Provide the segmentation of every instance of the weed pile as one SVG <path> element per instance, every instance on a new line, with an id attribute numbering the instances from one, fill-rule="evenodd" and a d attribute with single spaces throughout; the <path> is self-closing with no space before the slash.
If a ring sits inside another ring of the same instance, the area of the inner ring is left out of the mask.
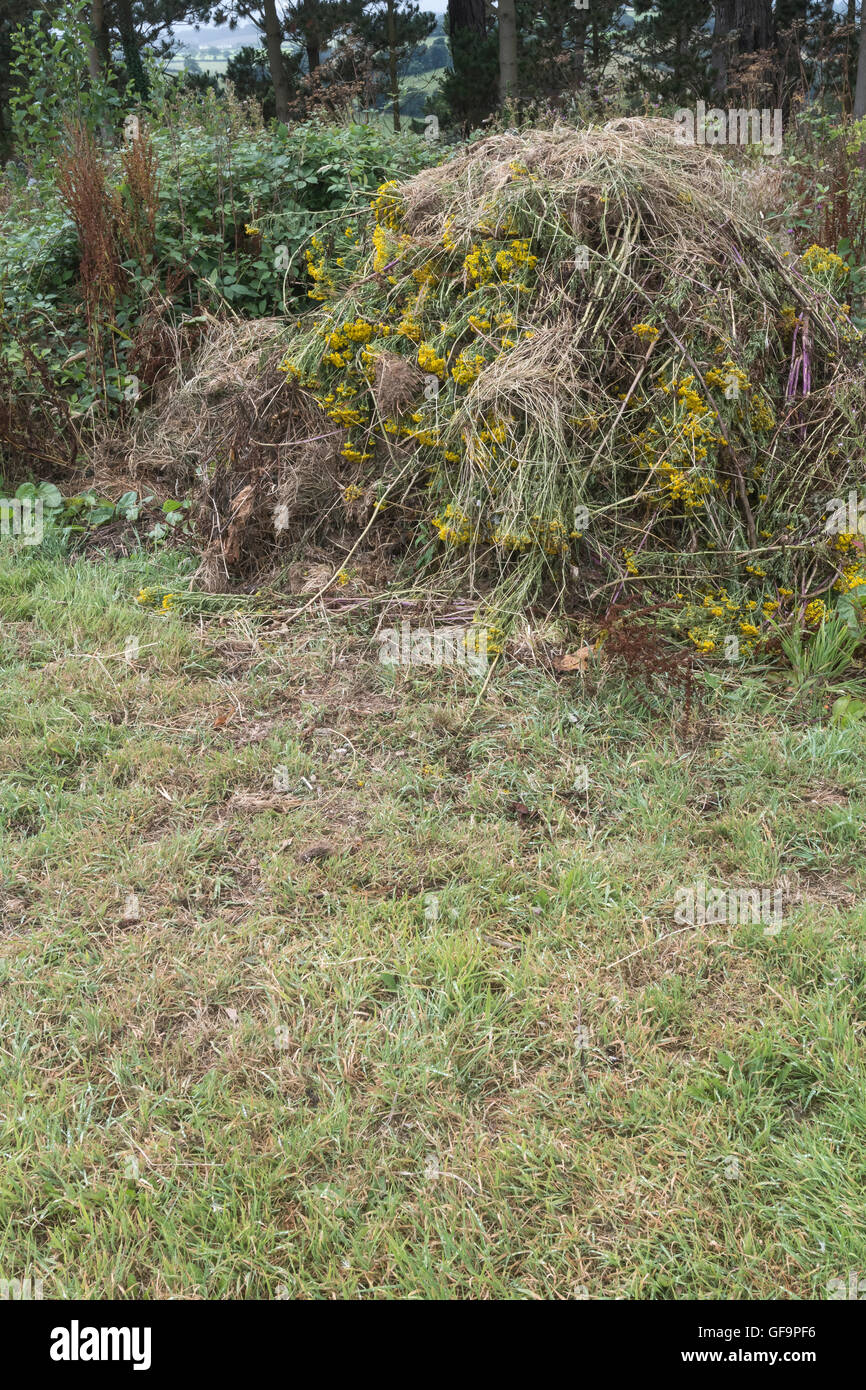
<path id="1" fill-rule="evenodd" d="M 141 431 L 162 444 L 182 479 L 194 463 L 211 527 L 205 570 L 231 575 L 255 565 L 300 513 L 333 519 L 335 506 L 365 530 L 408 525 L 414 582 L 476 594 L 508 619 L 530 604 L 611 606 L 624 598 L 665 604 L 666 620 L 701 653 L 719 652 L 731 635 L 753 650 L 783 618 L 817 627 L 831 604 L 866 590 L 862 534 L 835 519 L 838 499 L 862 470 L 866 391 L 863 342 L 845 301 L 847 266 L 818 245 L 798 256 L 771 241 L 752 212 L 750 175 L 716 150 L 679 144 L 665 121 L 622 120 L 603 128 L 535 130 L 492 135 L 404 182 L 382 184 L 367 213 L 332 221 L 311 237 L 304 254 L 312 309 L 298 320 L 217 329 L 196 374 Z M 228 375 L 235 383 L 216 405 L 213 388 Z"/>

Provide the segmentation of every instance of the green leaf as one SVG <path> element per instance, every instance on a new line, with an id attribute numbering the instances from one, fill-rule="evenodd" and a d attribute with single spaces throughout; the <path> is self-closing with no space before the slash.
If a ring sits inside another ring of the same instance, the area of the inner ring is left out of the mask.
<path id="1" fill-rule="evenodd" d="M 128 491 L 122 495 L 115 505 L 115 511 L 117 516 L 130 521 L 134 521 L 138 519 L 140 509 L 137 492 L 133 491 Z"/>
<path id="2" fill-rule="evenodd" d="M 64 504 L 64 500 L 58 488 L 53 483 L 43 482 L 38 486 L 38 495 L 47 509 L 52 510 L 57 510 L 62 508 Z"/>
<path id="3" fill-rule="evenodd" d="M 831 721 L 843 727 L 847 727 L 866 716 L 866 701 L 845 694 L 835 700 L 831 712 Z"/>

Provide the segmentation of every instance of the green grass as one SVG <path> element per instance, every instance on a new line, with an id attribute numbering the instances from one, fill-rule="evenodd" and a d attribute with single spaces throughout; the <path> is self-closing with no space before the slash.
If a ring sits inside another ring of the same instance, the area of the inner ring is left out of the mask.
<path id="1" fill-rule="evenodd" d="M 542 670 L 502 661 L 482 698 L 468 673 L 380 667 L 369 617 L 288 628 L 230 610 L 200 621 L 138 609 L 132 597 L 143 586 L 184 589 L 188 565 L 178 554 L 94 562 L 0 548 L 0 774 L 2 1054 L 0 1277 L 43 1277 L 46 1297 L 825 1298 L 827 1281 L 866 1267 L 862 1195 L 866 1166 L 863 723 L 842 730 L 796 717 L 758 681 L 725 679 L 708 700 L 696 738 L 683 739 L 676 707 L 644 704 L 622 679 L 553 681 Z M 784 883 L 787 909 L 778 935 L 756 926 L 679 928 L 673 907 L 677 887 L 702 881 L 730 885 Z M 284 811 L 272 787 L 275 767 L 289 773 Z M 589 766 L 589 792 L 572 792 L 578 765 Z M 122 657 L 129 635 L 141 643 L 136 667 Z M 303 857 L 327 841 L 329 858 Z"/>

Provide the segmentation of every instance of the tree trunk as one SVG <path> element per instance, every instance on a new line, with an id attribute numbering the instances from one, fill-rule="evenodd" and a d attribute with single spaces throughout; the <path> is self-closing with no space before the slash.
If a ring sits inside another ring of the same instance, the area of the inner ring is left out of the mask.
<path id="1" fill-rule="evenodd" d="M 90 19 L 90 40 L 88 44 L 88 68 L 91 81 L 95 87 L 108 71 L 110 63 L 110 49 L 108 31 L 106 24 L 104 0 L 91 0 Z M 101 124 L 101 137 L 103 145 L 107 148 L 111 146 L 113 137 L 111 125 L 104 119 Z"/>
<path id="2" fill-rule="evenodd" d="M 91 78 L 95 81 L 104 73 L 108 65 L 109 52 L 108 37 L 105 25 L 104 0 L 91 0 L 90 26 L 91 34 L 91 40 L 88 46 L 88 67 Z"/>
<path id="3" fill-rule="evenodd" d="M 578 11 L 574 20 L 574 45 L 572 61 L 573 80 L 575 88 L 579 90 L 584 85 L 585 75 L 585 52 L 588 17 L 586 11 Z"/>
<path id="4" fill-rule="evenodd" d="M 842 107 L 846 115 L 852 112 L 852 98 L 851 75 L 852 58 L 856 50 L 856 45 L 850 33 L 846 42 L 845 65 L 845 83 L 842 95 Z M 847 12 L 846 21 L 848 28 L 855 31 L 857 22 L 856 0 L 847 0 Z"/>
<path id="5" fill-rule="evenodd" d="M 321 64 L 321 53 L 320 48 L 317 42 L 309 42 L 305 46 L 308 62 L 308 70 L 311 75 Z"/>
<path id="6" fill-rule="evenodd" d="M 866 0 L 862 0 L 861 9 L 861 24 L 854 106 L 853 111 L 855 119 L 860 119 L 866 116 Z"/>
<path id="7" fill-rule="evenodd" d="M 500 106 L 504 107 L 507 103 L 516 99 L 518 95 L 518 58 L 516 8 L 515 0 L 498 0 L 499 76 L 499 96 Z"/>
<path id="8" fill-rule="evenodd" d="M 743 54 L 753 53 L 770 48 L 774 38 L 772 0 L 715 0 L 711 63 L 715 74 L 713 87 L 720 94 L 726 91 L 731 58 Z"/>
<path id="9" fill-rule="evenodd" d="M 487 33 L 485 5 L 484 0 L 448 0 L 447 9 L 449 24 L 449 32 L 452 37 L 460 29 L 470 31 L 482 37 Z"/>
<path id="10" fill-rule="evenodd" d="M 269 66 L 275 97 L 275 112 L 277 120 L 288 126 L 288 104 L 289 92 L 282 52 L 282 27 L 277 12 L 275 0 L 263 0 L 263 7 L 265 26 L 266 46 Z"/>
<path id="11" fill-rule="evenodd" d="M 389 58 L 389 77 L 391 92 L 394 131 L 398 133 L 401 129 L 401 121 L 397 64 L 397 44 L 395 10 L 395 0 L 387 0 L 387 27 Z"/>
<path id="12" fill-rule="evenodd" d="M 495 39 L 489 32 L 486 0 L 448 0 L 448 33 L 453 69 L 448 78 L 452 92 L 453 112 L 465 130 L 492 114 L 498 102 L 498 58 Z"/>

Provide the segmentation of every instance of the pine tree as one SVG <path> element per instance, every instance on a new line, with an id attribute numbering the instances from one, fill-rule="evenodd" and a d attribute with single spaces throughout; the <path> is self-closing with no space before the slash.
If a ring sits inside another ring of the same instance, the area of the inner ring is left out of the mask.
<path id="1" fill-rule="evenodd" d="M 442 119 L 465 130 L 477 126 L 496 109 L 498 94 L 499 62 L 497 33 L 489 18 L 485 0 L 448 0 L 447 23 L 448 44 L 453 68 L 442 78 L 438 100 L 433 103 Z"/>
<path id="2" fill-rule="evenodd" d="M 617 0 L 592 0 L 588 7 L 578 9 L 573 0 L 516 0 L 520 91 L 523 96 L 555 103 L 583 87 L 589 66 L 600 70 L 609 55 L 610 47 L 609 31 L 620 6 Z"/>
<path id="3" fill-rule="evenodd" d="M 386 87 L 391 99 L 394 129 L 401 130 L 401 119 L 399 92 L 399 76 L 420 45 L 436 29 L 437 19 L 433 12 L 423 12 L 414 0 L 365 0 L 361 15 L 353 26 L 372 53 L 374 70 L 386 77 Z"/>
<path id="4" fill-rule="evenodd" d="M 228 14 L 233 25 L 240 18 L 249 19 L 263 35 L 274 92 L 275 113 L 278 120 L 287 124 L 291 82 L 290 75 L 291 62 L 282 50 L 286 37 L 292 37 L 305 51 L 309 74 L 314 73 L 321 63 L 321 55 L 338 31 L 360 15 L 363 0 L 302 0 L 278 5 L 277 0 L 231 0 Z"/>
<path id="5" fill-rule="evenodd" d="M 632 37 L 634 49 L 633 67 L 639 79 L 661 95 L 677 101 L 694 100 L 709 97 L 712 85 L 710 65 L 710 37 L 708 25 L 712 12 L 711 0 L 635 0 L 634 6 L 636 21 Z"/>

